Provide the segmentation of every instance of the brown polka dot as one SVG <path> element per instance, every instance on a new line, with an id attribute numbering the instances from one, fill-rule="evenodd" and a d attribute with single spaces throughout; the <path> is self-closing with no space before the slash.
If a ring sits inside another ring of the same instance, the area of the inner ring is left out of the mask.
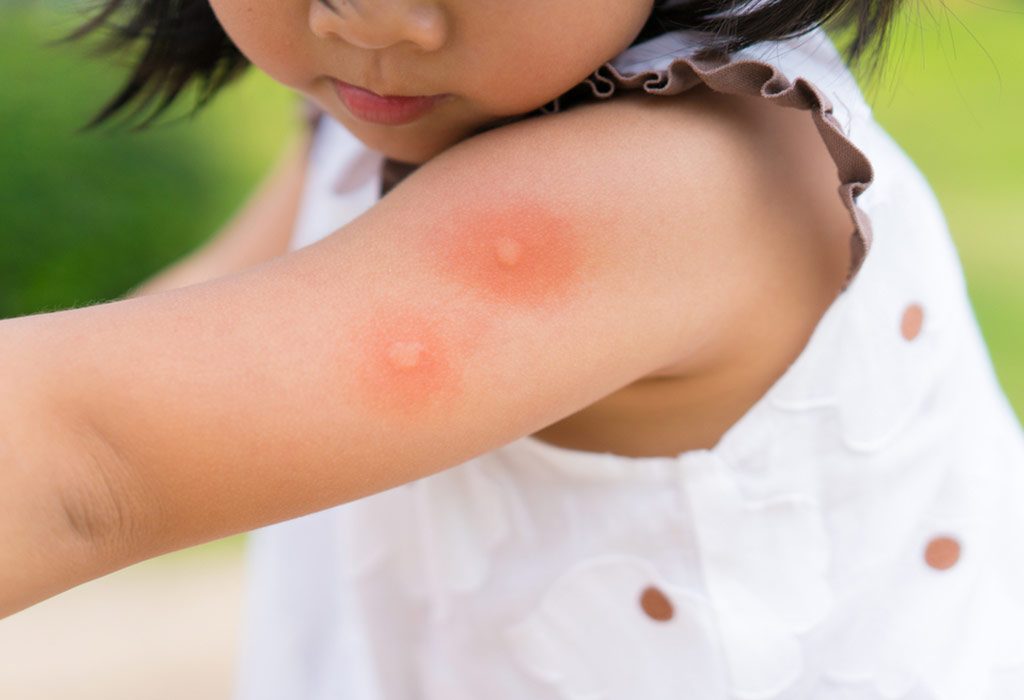
<path id="1" fill-rule="evenodd" d="M 945 570 L 950 568 L 956 564 L 959 559 L 961 548 L 959 543 L 955 538 L 944 536 L 940 536 L 930 540 L 925 550 L 924 557 L 927 564 L 931 567 L 938 570 Z"/>
<path id="2" fill-rule="evenodd" d="M 669 600 L 662 591 L 653 586 L 648 586 L 642 593 L 640 600 L 641 607 L 648 616 L 657 621 L 665 621 L 670 620 L 673 616 L 673 606 Z"/>
<path id="3" fill-rule="evenodd" d="M 912 340 L 916 338 L 920 332 L 923 322 L 923 307 L 917 303 L 911 303 L 905 309 L 901 321 L 901 333 L 906 340 Z"/>

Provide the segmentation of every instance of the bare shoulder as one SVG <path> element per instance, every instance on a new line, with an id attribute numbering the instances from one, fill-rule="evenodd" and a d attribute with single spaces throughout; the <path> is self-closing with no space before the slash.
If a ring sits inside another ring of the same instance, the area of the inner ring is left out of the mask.
<path id="1" fill-rule="evenodd" d="M 569 139 L 592 169 L 575 168 L 566 174 L 594 189 L 613 181 L 614 201 L 632 223 L 633 234 L 618 241 L 624 247 L 651 245 L 671 269 L 659 273 L 657 297 L 676 305 L 675 317 L 666 312 L 662 322 L 688 324 L 689 342 L 673 360 L 574 414 L 535 433 L 538 438 L 567 448 L 638 456 L 673 455 L 689 449 L 710 448 L 786 370 L 804 348 L 818 322 L 846 280 L 853 223 L 838 195 L 838 172 L 809 113 L 776 107 L 757 99 L 722 96 L 703 89 L 669 98 L 638 92 L 578 108 L 545 125 L 556 139 Z M 699 319 L 699 333 L 694 333 L 693 317 Z M 638 313 L 646 306 L 637 300 Z"/>
<path id="2" fill-rule="evenodd" d="M 632 247 L 645 248 L 678 272 L 678 285 L 665 287 L 665 296 L 690 305 L 699 298 L 704 332 L 700 348 L 691 333 L 678 360 L 651 375 L 686 374 L 715 363 L 743 360 L 742 350 L 767 334 L 777 339 L 775 370 L 780 373 L 791 361 L 845 281 L 853 223 L 838 195 L 838 171 L 807 111 L 780 108 L 757 98 L 726 96 L 702 87 L 669 98 L 637 91 L 608 100 L 584 104 L 562 113 L 520 123 L 493 136 L 503 152 L 523 152 L 525 159 L 534 159 L 533 173 L 570 182 L 595 210 L 629 223 Z M 771 351 L 761 343 L 761 355 Z"/>

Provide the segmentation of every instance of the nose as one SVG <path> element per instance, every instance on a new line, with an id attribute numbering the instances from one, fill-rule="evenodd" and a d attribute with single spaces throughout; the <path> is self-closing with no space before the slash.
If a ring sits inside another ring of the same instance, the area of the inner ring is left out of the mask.
<path id="1" fill-rule="evenodd" d="M 382 49 L 408 40 L 425 51 L 437 51 L 447 42 L 448 26 L 444 10 L 435 0 L 330 0 L 332 7 L 327 6 L 319 0 L 312 0 L 309 23 L 314 35 L 322 39 L 339 39 L 364 49 Z"/>

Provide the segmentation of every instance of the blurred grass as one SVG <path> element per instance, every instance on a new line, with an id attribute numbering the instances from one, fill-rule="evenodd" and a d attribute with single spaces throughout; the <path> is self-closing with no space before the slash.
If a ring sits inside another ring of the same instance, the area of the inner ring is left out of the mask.
<path id="1" fill-rule="evenodd" d="M 203 241 L 223 224 L 272 161 L 298 123 L 294 97 L 254 71 L 193 120 L 185 119 L 141 133 L 108 129 L 82 134 L 75 133 L 119 87 L 125 71 L 97 60 L 87 60 L 83 46 L 46 47 L 42 44 L 61 35 L 77 21 L 71 10 L 50 11 L 40 4 L 26 3 L 0 8 L 0 75 L 4 75 L 4 96 L 0 103 L 0 229 L 0 318 L 110 300 Z"/>
<path id="2" fill-rule="evenodd" d="M 912 0 L 906 7 L 891 41 L 888 66 L 881 78 L 864 86 L 879 121 L 907 151 L 930 181 L 944 209 L 965 270 L 970 296 L 1002 385 L 1020 419 L 1024 420 L 1024 123 L 1021 116 L 1024 112 L 1024 2 L 1013 0 L 926 2 Z"/>

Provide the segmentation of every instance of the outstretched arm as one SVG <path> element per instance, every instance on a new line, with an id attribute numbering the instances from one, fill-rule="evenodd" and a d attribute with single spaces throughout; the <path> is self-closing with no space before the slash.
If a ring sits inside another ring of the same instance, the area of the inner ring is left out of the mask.
<path id="1" fill-rule="evenodd" d="M 443 470 L 550 424 L 651 372 L 704 357 L 725 330 L 762 307 L 763 289 L 781 290 L 778 237 L 784 227 L 818 224 L 766 213 L 765 201 L 796 212 L 784 178 L 770 184 L 754 164 L 768 158 L 757 139 L 744 140 L 745 125 L 679 101 L 665 101 L 641 113 L 624 97 L 621 102 L 520 122 L 467 139 L 425 164 L 362 216 L 320 242 L 237 274 L 175 291 L 0 322 L 0 415 L 6 429 L 0 449 L 0 615 L 140 560 L 357 499 Z M 700 137 L 648 141 L 644 134 L 689 134 Z"/>

